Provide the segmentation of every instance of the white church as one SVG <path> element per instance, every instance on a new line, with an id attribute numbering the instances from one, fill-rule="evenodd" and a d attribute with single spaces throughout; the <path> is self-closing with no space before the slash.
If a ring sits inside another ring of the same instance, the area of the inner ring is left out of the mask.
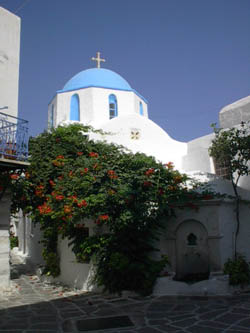
<path id="1" fill-rule="evenodd" d="M 134 90 L 128 82 L 118 74 L 111 70 L 100 68 L 103 61 L 99 52 L 93 60 L 97 62 L 97 67 L 81 71 L 65 83 L 64 87 L 56 92 L 48 107 L 48 128 L 75 122 L 79 122 L 102 130 L 107 133 L 104 137 L 105 141 L 125 146 L 133 152 L 142 152 L 153 157 L 162 162 L 173 162 L 176 168 L 202 181 L 208 182 L 214 190 L 221 193 L 232 194 L 231 183 L 216 175 L 214 164 L 208 153 L 208 149 L 213 138 L 213 133 L 189 142 L 179 142 L 173 139 L 159 126 L 149 119 L 147 101 L 141 94 Z M 223 266 L 228 258 L 232 258 L 234 251 L 234 241 L 236 228 L 235 219 L 235 203 L 233 199 L 224 198 L 201 202 L 199 210 L 181 210 L 173 220 L 165 221 L 166 229 L 159 243 L 160 253 L 168 255 L 171 263 L 170 275 L 184 276 L 190 274 L 203 273 L 208 274 L 209 278 L 205 288 L 209 294 L 228 293 L 227 285 L 221 284 L 220 280 L 213 284 L 214 277 L 222 275 Z M 84 290 L 88 290 L 94 287 L 89 284 L 91 273 L 91 264 L 78 264 L 65 238 L 59 241 L 58 250 L 60 257 L 61 274 L 56 280 L 71 286 Z M 19 244 L 18 253 L 26 260 L 37 265 L 42 265 L 41 246 L 38 242 L 40 237 L 38 226 L 34 227 L 30 220 L 20 212 L 19 218 L 16 222 Z M 250 96 L 223 108 L 220 112 L 220 127 L 227 128 L 238 125 L 242 121 L 250 120 Z M 250 261 L 250 248 L 249 244 L 250 234 L 250 206 L 241 203 L 241 226 L 238 238 L 238 252 L 244 254 Z M 177 284 L 168 277 L 161 277 L 157 283 L 154 294 L 169 294 L 202 293 L 203 287 L 197 286 L 193 288 Z M 250 200 L 250 183 L 248 178 L 243 178 L 239 185 L 242 198 Z M 94 228 L 90 220 L 89 227 L 89 235 L 93 234 Z M 96 134 L 92 139 L 101 139 Z M 9 13 L 2 11 L 7 18 Z"/>
<path id="2" fill-rule="evenodd" d="M 230 182 L 215 174 L 215 166 L 208 153 L 208 149 L 214 136 L 213 133 L 185 143 L 174 140 L 160 127 L 149 118 L 147 100 L 139 93 L 133 89 L 129 83 L 116 72 L 100 67 L 102 60 L 98 51 L 96 58 L 91 58 L 97 62 L 97 67 L 81 71 L 70 79 L 61 90 L 56 92 L 48 107 L 48 128 L 79 122 L 104 131 L 107 135 L 90 134 L 92 139 L 103 140 L 125 146 L 133 152 L 140 152 L 154 156 L 158 161 L 165 162 L 172 161 L 176 168 L 203 182 L 207 182 L 216 192 L 233 195 L 232 186 Z M 223 266 L 227 259 L 233 257 L 236 226 L 235 221 L 235 200 L 222 198 L 202 202 L 198 210 L 180 210 L 175 218 L 165 222 L 166 230 L 159 243 L 160 254 L 168 254 L 171 264 L 170 277 L 159 278 L 154 293 L 159 294 L 201 294 L 204 288 L 211 294 L 228 293 L 228 283 L 223 280 Z M 81 289 L 88 290 L 92 288 L 90 283 L 91 265 L 77 263 L 66 239 L 59 241 L 60 264 L 61 274 L 56 280 Z M 250 119 L 250 96 L 223 108 L 220 112 L 220 126 L 225 129 L 234 126 Z M 250 234 L 250 206 L 241 203 L 241 226 L 237 244 L 237 251 L 245 256 L 250 261 L 250 248 L 249 244 Z M 27 231 L 25 243 L 26 253 L 30 260 L 37 263 L 41 261 L 41 248 L 37 247 L 38 234 L 32 229 L 32 238 L 29 224 L 26 220 Z M 180 277 L 195 273 L 207 274 L 211 278 L 191 288 L 183 283 L 171 280 L 174 275 Z M 250 186 L 249 179 L 245 177 L 240 184 L 240 193 L 243 199 L 250 199 Z M 94 227 L 91 221 L 87 224 L 91 235 Z"/>

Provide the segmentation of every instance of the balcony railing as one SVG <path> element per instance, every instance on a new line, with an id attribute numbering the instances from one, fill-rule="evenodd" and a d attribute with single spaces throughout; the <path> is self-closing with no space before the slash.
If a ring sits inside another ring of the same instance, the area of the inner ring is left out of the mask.
<path id="1" fill-rule="evenodd" d="M 28 121 L 0 112 L 0 158 L 12 159 L 25 161 L 28 157 Z"/>

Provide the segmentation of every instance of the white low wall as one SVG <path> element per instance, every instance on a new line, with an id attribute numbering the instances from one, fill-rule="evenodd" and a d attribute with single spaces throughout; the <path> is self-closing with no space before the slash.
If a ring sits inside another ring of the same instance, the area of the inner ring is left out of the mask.
<path id="1" fill-rule="evenodd" d="M 229 295 L 231 294 L 228 277 L 227 275 L 220 275 L 222 276 L 215 277 L 211 276 L 211 278 L 207 280 L 200 281 L 192 284 L 189 284 L 184 282 L 174 281 L 171 276 L 169 277 L 161 277 L 157 279 L 153 292 L 153 296 L 172 295 L 199 296 L 225 295 Z"/>
<path id="2" fill-rule="evenodd" d="M 69 240 L 67 239 L 60 239 L 58 243 L 58 251 L 60 255 L 60 264 L 61 274 L 56 280 L 64 284 L 74 288 L 86 291 L 90 291 L 96 289 L 92 283 L 93 271 L 91 264 L 83 263 L 78 263 L 72 250 L 72 246 L 68 246 Z"/>

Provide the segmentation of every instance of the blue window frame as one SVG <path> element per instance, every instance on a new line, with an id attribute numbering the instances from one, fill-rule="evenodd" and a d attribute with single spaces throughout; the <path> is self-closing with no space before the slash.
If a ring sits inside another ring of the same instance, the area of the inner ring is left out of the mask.
<path id="1" fill-rule="evenodd" d="M 118 116 L 117 97 L 116 99 L 116 96 L 114 94 L 110 94 L 112 95 L 109 95 L 109 118 L 111 119 Z"/>
<path id="2" fill-rule="evenodd" d="M 80 121 L 80 111 L 79 102 L 79 98 L 78 94 L 73 94 L 71 98 L 70 109 L 70 120 L 75 121 Z"/>
<path id="3" fill-rule="evenodd" d="M 140 115 L 142 115 L 143 117 L 144 114 L 142 102 L 140 102 L 139 107 L 139 111 Z"/>

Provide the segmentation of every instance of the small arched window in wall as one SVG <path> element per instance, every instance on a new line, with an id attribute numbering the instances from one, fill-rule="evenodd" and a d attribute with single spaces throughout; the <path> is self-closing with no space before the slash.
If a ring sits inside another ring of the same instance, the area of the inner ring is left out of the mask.
<path id="1" fill-rule="evenodd" d="M 75 121 L 80 121 L 80 111 L 79 102 L 79 98 L 78 94 L 73 94 L 71 98 L 70 109 L 70 120 Z"/>
<path id="2" fill-rule="evenodd" d="M 143 117 L 144 114 L 142 102 L 140 102 L 139 107 L 139 111 L 140 115 L 142 115 Z"/>
<path id="3" fill-rule="evenodd" d="M 196 246 L 197 244 L 197 236 L 192 233 L 190 233 L 187 238 L 187 245 L 190 246 Z"/>
<path id="4" fill-rule="evenodd" d="M 111 119 L 118 116 L 117 97 L 116 99 L 116 96 L 114 94 L 110 94 L 112 95 L 109 95 L 109 119 Z"/>

